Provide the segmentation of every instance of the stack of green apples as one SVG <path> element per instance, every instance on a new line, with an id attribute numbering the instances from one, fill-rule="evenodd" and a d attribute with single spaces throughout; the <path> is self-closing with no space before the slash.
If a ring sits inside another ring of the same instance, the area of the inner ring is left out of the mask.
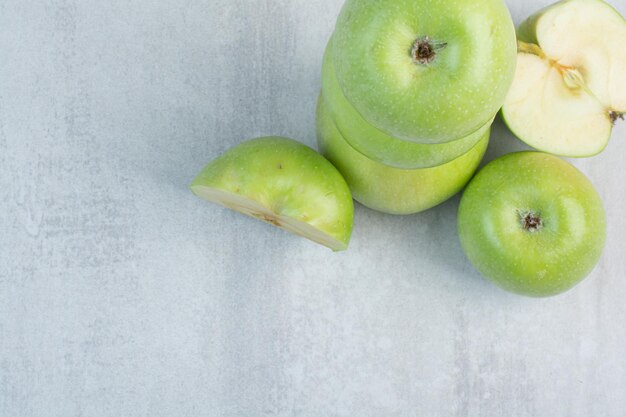
<path id="1" fill-rule="evenodd" d="M 585 175 L 557 156 L 582 157 L 595 155 L 606 148 L 614 122 L 625 117 L 626 102 L 626 20 L 603 0 L 562 0 L 534 14 L 518 28 L 517 35 L 504 0 L 346 0 L 323 58 L 322 85 L 317 107 L 317 139 L 322 155 L 292 139 L 273 137 L 255 139 L 236 146 L 207 165 L 190 186 L 196 195 L 273 224 L 338 251 L 347 249 L 352 232 L 354 213 L 352 198 L 373 209 L 392 214 L 408 214 L 426 210 L 453 196 L 471 180 L 460 202 L 457 221 L 461 246 L 476 269 L 500 287 L 519 294 L 542 297 L 560 294 L 584 279 L 599 261 L 606 237 L 606 216 L 600 196 Z M 487 148 L 492 121 L 501 108 L 504 121 L 522 141 L 542 152 L 518 152 L 495 159 L 473 176 Z"/>
<path id="2" fill-rule="evenodd" d="M 322 69 L 322 87 L 317 109 L 317 133 L 320 150 L 344 176 L 356 200 L 373 209 L 392 214 L 411 214 L 431 208 L 453 196 L 469 181 L 480 162 L 488 145 L 491 125 L 507 94 L 515 73 L 517 51 L 515 29 L 508 10 L 502 0 L 383 0 L 369 1 L 347 0 L 338 18 L 335 30 L 326 48 Z"/>

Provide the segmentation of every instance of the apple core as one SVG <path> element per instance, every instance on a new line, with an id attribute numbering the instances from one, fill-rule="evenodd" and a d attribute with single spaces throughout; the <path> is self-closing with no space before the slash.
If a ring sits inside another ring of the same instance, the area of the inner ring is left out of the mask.
<path id="1" fill-rule="evenodd" d="M 514 134 L 527 144 L 541 151 L 568 157 L 589 157 L 602 152 L 606 147 L 611 136 L 613 126 L 624 117 L 626 110 L 626 50 L 622 45 L 626 35 L 626 20 L 604 0 L 562 0 L 534 14 L 518 27 L 518 52 L 517 67 L 513 83 L 502 108 L 503 119 Z"/>
<path id="2" fill-rule="evenodd" d="M 572 93 L 577 94 L 581 91 L 583 91 L 590 96 L 599 101 L 595 94 L 591 91 L 580 69 L 574 66 L 563 65 L 556 60 L 547 57 L 540 47 L 534 44 L 530 44 L 518 39 L 518 52 L 523 53 L 532 54 L 548 62 L 549 66 L 554 68 L 562 78 L 564 84 Z M 619 118 L 623 120 L 623 113 L 610 108 L 606 110 L 613 126 Z"/>

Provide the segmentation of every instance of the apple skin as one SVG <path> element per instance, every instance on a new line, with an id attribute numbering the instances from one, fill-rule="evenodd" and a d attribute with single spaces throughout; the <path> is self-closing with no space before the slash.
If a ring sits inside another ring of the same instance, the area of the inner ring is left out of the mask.
<path id="1" fill-rule="evenodd" d="M 366 121 L 393 137 L 419 143 L 445 143 L 468 136 L 490 121 L 501 107 L 514 76 L 517 52 L 515 29 L 509 12 L 503 0 L 347 0 L 338 18 L 333 39 L 333 60 L 340 85 L 345 96 Z M 418 39 L 424 41 L 428 37 L 430 50 L 434 50 L 432 61 L 423 64 L 414 58 L 414 47 Z"/>
<path id="2" fill-rule="evenodd" d="M 481 161 L 489 141 L 489 131 L 485 132 L 482 139 L 468 152 L 460 157 L 443 165 L 431 168 L 407 170 L 390 167 L 369 159 L 351 147 L 338 130 L 326 108 L 325 101 L 320 95 L 317 108 L 317 137 L 320 150 L 338 169 L 346 180 L 356 200 L 371 209 L 391 214 L 404 215 L 416 213 L 429 209 L 445 201 L 460 191 L 470 179 Z"/>
<path id="3" fill-rule="evenodd" d="M 332 164 L 312 149 L 294 140 L 280 137 L 266 137 L 246 141 L 232 148 L 206 166 L 194 180 L 190 187 L 193 193 L 201 197 L 265 221 L 323 244 L 336 251 L 346 249 L 351 236 L 353 220 L 353 200 L 348 186 L 342 176 Z"/>
<path id="4" fill-rule="evenodd" d="M 569 290 L 587 276 L 598 262 L 604 247 L 606 231 L 605 214 L 600 197 L 589 180 L 573 166 L 555 156 L 537 152 L 519 152 L 506 155 L 491 162 L 478 173 L 467 187 L 461 200 L 458 216 L 458 230 L 462 246 L 469 260 L 482 275 L 504 289 L 522 295 L 537 297 L 553 296 Z M 524 227 L 523 217 L 530 212 L 541 217 L 542 225 L 536 229 Z"/>
<path id="5" fill-rule="evenodd" d="M 335 74 L 335 70 L 332 60 L 332 38 L 324 54 L 322 74 L 322 93 L 327 108 L 338 129 L 351 146 L 370 159 L 395 168 L 408 169 L 427 168 L 437 166 L 451 161 L 466 153 L 475 146 L 490 128 L 492 120 L 475 132 L 464 138 L 451 142 L 439 144 L 422 144 L 401 140 L 390 136 L 365 121 L 361 116 L 344 97 Z"/>

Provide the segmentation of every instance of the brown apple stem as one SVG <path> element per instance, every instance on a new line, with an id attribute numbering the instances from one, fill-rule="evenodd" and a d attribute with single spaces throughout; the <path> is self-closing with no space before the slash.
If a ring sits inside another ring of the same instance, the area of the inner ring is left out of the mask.
<path id="1" fill-rule="evenodd" d="M 436 58 L 438 51 L 446 47 L 448 43 L 444 42 L 439 42 L 435 41 L 428 36 L 424 36 L 419 38 L 415 41 L 411 50 L 411 56 L 415 62 L 422 65 L 426 65 L 434 61 Z"/>
<path id="2" fill-rule="evenodd" d="M 530 211 L 520 211 L 519 213 L 520 217 L 520 221 L 522 226 L 524 230 L 531 232 L 531 233 L 539 231 L 543 226 L 543 221 L 540 214 Z"/>
<path id="3" fill-rule="evenodd" d="M 619 120 L 624 120 L 624 113 L 615 111 L 614 110 L 610 110 L 609 113 L 609 117 L 611 121 L 612 124 L 615 125 L 618 119 Z"/>

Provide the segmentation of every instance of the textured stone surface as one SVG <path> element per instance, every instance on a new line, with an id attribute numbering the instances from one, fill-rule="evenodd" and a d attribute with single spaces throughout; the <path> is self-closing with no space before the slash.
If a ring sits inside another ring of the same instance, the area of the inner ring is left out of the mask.
<path id="1" fill-rule="evenodd" d="M 506 294 L 481 279 L 463 256 L 454 230 L 458 197 L 420 216 L 392 217 L 358 207 L 351 251 L 338 254 L 196 198 L 185 187 L 205 163 L 242 139 L 268 134 L 288 135 L 314 146 L 314 111 L 323 49 L 342 0 L 204 0 L 190 1 L 0 0 L 0 416 L 571 416 L 623 416 L 626 409 L 626 219 L 625 123 L 618 126 L 608 150 L 596 158 L 574 162 L 595 182 L 608 210 L 609 233 L 605 256 L 590 278 L 567 294 L 543 301 Z M 486 160 L 524 146 L 497 122 Z M 548 1 L 507 0 L 517 22 Z M 625 0 L 611 1 L 624 14 Z"/>

